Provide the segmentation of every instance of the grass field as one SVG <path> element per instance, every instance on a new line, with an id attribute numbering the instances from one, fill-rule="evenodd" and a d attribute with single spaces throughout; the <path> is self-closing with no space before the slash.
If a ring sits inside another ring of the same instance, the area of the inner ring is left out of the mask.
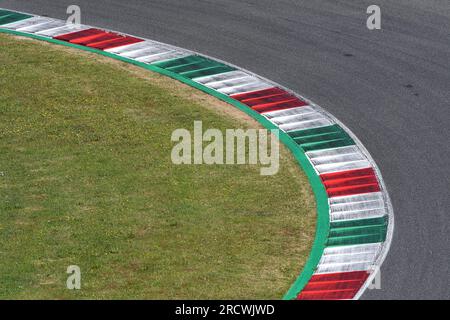
<path id="1" fill-rule="evenodd" d="M 232 107 L 170 79 L 109 59 L 52 45 L 0 35 L 0 299 L 92 299 L 229 298 L 281 298 L 298 275 L 309 253 L 314 236 L 315 220 L 315 205 L 308 181 L 286 149 L 281 150 L 280 172 L 274 176 L 260 176 L 258 165 L 176 166 L 170 160 L 172 131 L 178 128 L 193 128 L 193 120 L 202 120 L 204 128 L 235 128 L 258 127 L 257 123 Z M 82 274 L 82 290 L 66 289 L 67 267 L 72 264 L 80 266 Z"/>

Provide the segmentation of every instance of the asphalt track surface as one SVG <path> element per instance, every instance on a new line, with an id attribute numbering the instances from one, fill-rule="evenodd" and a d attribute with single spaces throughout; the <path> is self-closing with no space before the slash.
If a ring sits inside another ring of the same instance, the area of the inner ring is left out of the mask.
<path id="1" fill-rule="evenodd" d="M 376 0 L 382 11 L 382 30 L 370 31 L 366 28 L 366 9 L 374 1 L 352 0 L 294 0 L 290 1 L 260 0 L 177 0 L 112 0 L 0 0 L 0 7 L 65 19 L 67 5 L 76 4 L 81 7 L 82 23 L 103 27 L 157 40 L 200 52 L 230 62 L 264 76 L 300 93 L 329 111 L 348 126 L 360 139 L 378 164 L 390 194 L 395 214 L 395 230 L 390 252 L 381 269 L 381 290 L 367 290 L 363 297 L 367 299 L 450 299 L 449 249 L 450 217 L 450 2 L 446 0 Z"/>

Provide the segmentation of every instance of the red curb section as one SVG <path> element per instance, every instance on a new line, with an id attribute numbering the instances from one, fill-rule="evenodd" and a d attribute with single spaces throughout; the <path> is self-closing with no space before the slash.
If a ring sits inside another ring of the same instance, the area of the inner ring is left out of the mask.
<path id="1" fill-rule="evenodd" d="M 329 197 L 344 196 L 373 192 L 378 192 L 381 190 L 377 180 L 376 174 L 372 168 L 367 168 L 361 169 L 324 174 L 320 175 L 321 178 L 324 184 Z"/>
<path id="2" fill-rule="evenodd" d="M 297 97 L 293 95 L 282 89 L 274 87 L 275 88 L 271 88 L 242 94 L 231 95 L 230 97 L 239 101 L 245 104 L 250 107 L 254 110 L 260 113 L 282 110 L 304 106 L 308 104 Z"/>
<path id="3" fill-rule="evenodd" d="M 66 41 L 72 43 L 86 46 L 102 50 L 110 49 L 116 47 L 141 42 L 145 40 L 133 37 L 121 35 L 117 33 L 112 32 L 108 32 L 98 29 L 92 28 L 86 30 L 75 32 L 69 33 L 55 37 L 54 38 L 59 40 Z"/>
<path id="4" fill-rule="evenodd" d="M 369 275 L 369 273 L 365 271 L 356 271 L 352 272 L 334 273 L 313 275 L 308 283 L 303 290 L 296 298 L 300 300 L 331 300 L 352 299 L 356 294 L 367 279 Z"/>

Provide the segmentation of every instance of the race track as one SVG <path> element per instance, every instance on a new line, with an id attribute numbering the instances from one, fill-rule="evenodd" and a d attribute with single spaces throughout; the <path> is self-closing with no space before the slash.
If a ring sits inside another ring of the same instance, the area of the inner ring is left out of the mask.
<path id="1" fill-rule="evenodd" d="M 394 237 L 389 254 L 382 268 L 382 290 L 367 290 L 362 298 L 375 299 L 450 299 L 449 250 L 450 221 L 449 217 L 450 199 L 450 149 L 448 141 L 450 137 L 450 6 L 448 0 L 417 0 L 377 1 L 382 11 L 382 31 L 369 31 L 366 27 L 366 9 L 373 1 L 338 0 L 295 1 L 165 0 L 92 1 L 84 0 L 0 0 L 0 7 L 24 11 L 57 18 L 65 18 L 67 5 L 78 4 L 82 11 L 82 23 L 91 24 L 157 40 L 204 53 L 243 67 L 297 91 L 329 111 L 348 126 L 364 144 L 378 164 L 390 194 L 395 213 L 395 226 Z"/>

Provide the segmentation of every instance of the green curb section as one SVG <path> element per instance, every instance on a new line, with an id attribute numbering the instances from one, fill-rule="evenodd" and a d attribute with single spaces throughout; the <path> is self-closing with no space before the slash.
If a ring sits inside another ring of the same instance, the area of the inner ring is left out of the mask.
<path id="1" fill-rule="evenodd" d="M 33 16 L 29 15 L 13 12 L 5 10 L 0 10 L 0 25 L 8 24 L 11 23 L 30 18 Z"/>
<path id="2" fill-rule="evenodd" d="M 293 131 L 288 133 L 294 140 L 305 152 L 333 148 L 342 147 L 356 144 L 351 138 L 338 124 L 328 126 L 305 130 Z"/>
<path id="3" fill-rule="evenodd" d="M 222 73 L 236 70 L 236 69 L 226 65 L 201 56 L 195 55 L 190 56 L 181 58 L 173 59 L 153 64 L 153 65 L 167 70 L 178 74 L 186 78 L 192 79 L 198 77 L 214 75 Z"/>
<path id="4" fill-rule="evenodd" d="M 367 219 L 353 220 L 338 222 L 332 222 L 330 226 L 330 231 L 327 246 L 332 246 L 353 245 L 383 242 L 386 238 L 388 222 L 388 216 L 382 216 L 384 217 Z"/>

